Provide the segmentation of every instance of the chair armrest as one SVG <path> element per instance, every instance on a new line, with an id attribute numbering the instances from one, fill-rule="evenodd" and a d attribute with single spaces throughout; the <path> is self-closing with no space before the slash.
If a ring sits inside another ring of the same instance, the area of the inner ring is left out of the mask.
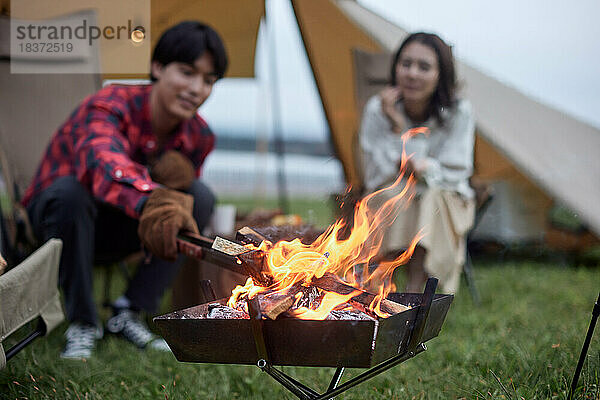
<path id="1" fill-rule="evenodd" d="M 27 323 L 39 317 L 41 318 L 45 326 L 45 333 L 49 332 L 65 319 L 58 291 L 58 270 L 62 246 L 62 242 L 57 239 L 51 239 L 39 249 L 18 265 L 0 277 L 0 369 L 4 367 L 6 362 L 2 341 Z"/>

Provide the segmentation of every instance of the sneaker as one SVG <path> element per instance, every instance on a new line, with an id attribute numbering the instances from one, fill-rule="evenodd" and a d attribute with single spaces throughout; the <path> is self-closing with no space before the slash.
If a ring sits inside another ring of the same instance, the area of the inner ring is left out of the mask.
<path id="1" fill-rule="evenodd" d="M 102 338 L 102 329 L 93 325 L 77 322 L 75 322 L 70 324 L 65 333 L 66 341 L 65 347 L 63 351 L 60 355 L 61 358 L 70 359 L 83 359 L 90 358 L 95 345 L 96 340 Z"/>
<path id="2" fill-rule="evenodd" d="M 119 309 L 116 314 L 107 321 L 106 328 L 109 332 L 120 335 L 141 349 L 148 348 L 164 351 L 170 351 L 170 349 L 164 340 L 151 332 L 145 324 L 139 319 L 139 314 L 129 309 Z"/>

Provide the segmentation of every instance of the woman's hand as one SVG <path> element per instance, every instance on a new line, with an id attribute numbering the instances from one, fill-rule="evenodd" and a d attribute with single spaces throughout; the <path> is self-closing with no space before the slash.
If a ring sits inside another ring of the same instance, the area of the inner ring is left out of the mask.
<path id="1" fill-rule="evenodd" d="M 396 133 L 402 133 L 406 127 L 406 123 L 404 117 L 396 108 L 396 104 L 402 97 L 401 89 L 397 87 L 388 86 L 380 92 L 382 111 L 391 123 L 392 125 L 392 130 Z"/>
<path id="2" fill-rule="evenodd" d="M 423 158 L 419 159 L 411 157 L 407 161 L 405 166 L 407 173 L 414 173 L 416 177 L 420 179 L 425 173 L 428 167 L 428 162 L 427 158 Z"/>

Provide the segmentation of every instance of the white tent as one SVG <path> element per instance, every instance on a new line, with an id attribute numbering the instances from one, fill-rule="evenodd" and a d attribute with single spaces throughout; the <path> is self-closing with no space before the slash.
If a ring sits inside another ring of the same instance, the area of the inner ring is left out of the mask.
<path id="1" fill-rule="evenodd" d="M 580 218 L 596 235 L 600 234 L 600 169 L 600 130 L 577 120 L 560 111 L 539 103 L 516 90 L 464 63 L 458 61 L 459 79 L 465 83 L 465 97 L 472 102 L 477 119 L 476 170 L 478 175 L 485 179 L 496 182 L 497 196 L 486 220 L 482 221 L 481 230 L 484 235 L 503 236 L 507 239 L 534 238 L 544 232 L 549 208 L 554 201 L 564 204 L 578 214 Z M 352 0 L 337 0 L 331 2 L 358 28 L 376 42 L 385 53 L 394 51 L 407 32 Z M 327 22 L 326 14 L 317 12 L 316 8 L 326 9 L 331 6 L 315 2 L 293 1 L 294 7 L 310 59 L 312 46 L 325 46 L 311 39 L 306 31 L 313 25 Z M 321 90 L 321 83 L 316 73 L 317 83 Z M 311 64 L 315 70 L 315 61 L 311 58 Z M 324 42 L 330 38 L 320 36 Z"/>

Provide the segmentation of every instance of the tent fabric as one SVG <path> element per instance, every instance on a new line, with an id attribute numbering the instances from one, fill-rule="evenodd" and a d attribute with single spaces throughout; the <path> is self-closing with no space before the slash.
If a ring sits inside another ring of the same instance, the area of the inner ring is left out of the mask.
<path id="1" fill-rule="evenodd" d="M 355 89 L 357 100 L 356 111 L 361 114 L 369 98 L 378 93 L 389 83 L 390 66 L 393 54 L 386 52 L 373 53 L 364 51 L 356 48 L 353 52 L 353 59 L 356 78 L 355 85 Z"/>
<path id="2" fill-rule="evenodd" d="M 222 36 L 229 58 L 229 66 L 225 77 L 254 77 L 255 52 L 259 27 L 261 19 L 265 14 L 265 0 L 199 0 L 195 1 L 183 0 L 164 1 L 160 0 L 151 0 L 151 7 L 151 44 L 153 48 L 161 34 L 169 27 L 180 22 L 193 19 L 208 23 Z"/>
<path id="3" fill-rule="evenodd" d="M 62 247 L 62 241 L 58 239 L 51 239 L 24 261 L 4 274 L 0 278 L 0 370 L 6 365 L 5 353 L 2 344 L 5 339 L 21 327 L 40 316 L 46 327 L 46 334 L 52 330 L 65 319 L 60 299 L 58 287 L 58 270 Z"/>
<path id="4" fill-rule="evenodd" d="M 0 145 L 4 150 L 15 182 L 21 190 L 25 190 L 36 170 L 51 136 L 84 97 L 97 91 L 101 86 L 100 75 L 93 74 L 10 74 L 10 59 L 2 57 L 0 61 L 0 127 Z M 0 16 L 0 31 L 8 30 L 9 18 Z M 0 51 L 7 48 L 9 36 L 1 35 L 0 40 Z M 97 62 L 98 56 L 94 54 L 88 62 Z M 9 55 L 0 53 L 0 57 Z"/>
<path id="5" fill-rule="evenodd" d="M 537 102 L 508 86 L 459 61 L 458 66 L 459 75 L 465 83 L 465 96 L 472 102 L 477 121 L 477 129 L 480 135 L 497 149 L 525 175 L 550 195 L 571 208 L 596 234 L 600 234 L 600 205 L 597 201 L 600 196 L 600 163 L 598 153 L 600 146 L 600 130 L 577 120 L 555 109 Z M 372 37 L 388 52 L 393 52 L 407 32 L 351 0 L 338 0 L 337 4 L 353 22 Z"/>
<path id="6" fill-rule="evenodd" d="M 359 47 L 369 51 L 380 51 L 381 47 L 369 35 L 358 28 L 336 5 L 332 0 L 293 0 L 292 4 L 315 79 L 331 133 L 331 138 L 337 155 L 343 166 L 347 182 L 354 185 L 360 185 L 360 179 L 355 168 L 355 158 L 354 143 L 359 120 L 356 110 L 356 101 L 354 89 L 354 71 L 352 55 L 353 48 Z"/>
<path id="7" fill-rule="evenodd" d="M 197 20 L 208 23 L 222 36 L 229 57 L 229 67 L 225 77 L 254 77 L 255 52 L 259 27 L 261 19 L 265 14 L 265 0 L 198 0 L 194 1 L 184 0 L 148 0 L 150 4 L 150 45 L 152 50 L 161 34 L 169 27 L 180 22 L 188 20 Z M 70 0 L 65 0 L 58 3 L 54 2 L 38 3 L 46 7 L 37 7 L 29 12 L 31 18 L 42 19 L 77 12 L 90 7 L 90 1 Z M 105 46 L 101 49 L 103 64 L 112 63 L 116 60 L 128 59 L 129 55 L 122 56 L 123 49 L 132 49 L 125 47 Z M 111 22 L 119 19 L 114 17 L 114 12 L 120 12 L 128 15 L 135 10 L 124 11 L 123 6 L 116 10 L 110 7 L 99 7 L 98 16 L 101 23 L 104 19 Z M 150 74 L 104 74 L 103 79 L 148 79 Z M 10 0 L 0 0 L 0 11 L 11 16 Z M 149 70 L 149 60 L 139 60 L 135 58 L 127 62 L 142 63 L 139 68 Z M 134 2 L 130 7 L 136 7 Z"/>
<path id="8" fill-rule="evenodd" d="M 600 165 L 597 155 L 600 144 L 599 130 L 525 96 L 514 89 L 480 72 L 466 64 L 458 62 L 459 75 L 465 83 L 465 93 L 472 103 L 478 122 L 478 143 L 489 149 L 497 149 L 501 154 L 492 157 L 499 160 L 505 158 L 530 180 L 551 196 L 571 208 L 596 234 L 600 234 L 600 205 L 594 201 L 600 197 Z M 378 15 L 366 9 L 353 0 L 292 0 L 293 6 L 331 131 L 332 142 L 344 167 L 347 182 L 357 185 L 360 181 L 353 149 L 358 128 L 359 114 L 356 110 L 357 99 L 354 90 L 354 75 L 351 50 L 357 48 L 367 51 L 394 51 L 407 32 Z M 231 66 L 227 76 L 253 76 L 254 52 L 260 19 L 264 14 L 264 0 L 228 0 L 225 13 L 223 1 L 212 0 L 164 2 L 152 0 L 152 37 L 157 38 L 163 28 L 180 20 L 194 18 L 206 21 L 222 33 L 231 57 Z M 4 0 L 1 7 L 5 12 L 10 9 L 9 0 Z M 482 160 L 490 169 L 495 167 Z"/>
<path id="9" fill-rule="evenodd" d="M 150 5 L 149 0 L 132 0 L 120 3 L 117 8 L 114 0 L 102 7 L 98 7 L 98 2 L 94 0 L 62 0 L 58 2 L 34 0 L 11 2 L 4 12 L 20 24 L 27 26 L 32 21 L 43 20 L 46 26 L 61 27 L 62 38 L 62 27 L 69 26 L 74 29 L 82 25 L 114 28 L 113 38 L 118 37 L 122 40 L 100 40 L 84 44 L 74 41 L 71 51 L 44 54 L 39 52 L 25 57 L 14 53 L 13 61 L 23 58 L 29 60 L 33 58 L 46 58 L 55 59 L 60 57 L 60 62 L 42 64 L 43 70 L 55 73 L 98 73 L 98 71 L 118 71 L 124 74 L 128 72 L 144 72 L 149 71 L 149 64 L 150 44 L 148 40 L 137 45 L 133 45 L 126 34 L 117 28 L 117 26 L 128 28 L 126 25 L 150 27 Z M 18 67 L 21 71 L 26 71 L 28 67 L 40 72 L 39 65 L 26 64 Z M 62 43 L 68 43 L 69 35 L 65 32 Z M 93 57 L 92 63 L 86 61 Z M 101 53 L 103 58 L 98 61 Z M 83 38 L 92 36 L 87 34 Z"/>

